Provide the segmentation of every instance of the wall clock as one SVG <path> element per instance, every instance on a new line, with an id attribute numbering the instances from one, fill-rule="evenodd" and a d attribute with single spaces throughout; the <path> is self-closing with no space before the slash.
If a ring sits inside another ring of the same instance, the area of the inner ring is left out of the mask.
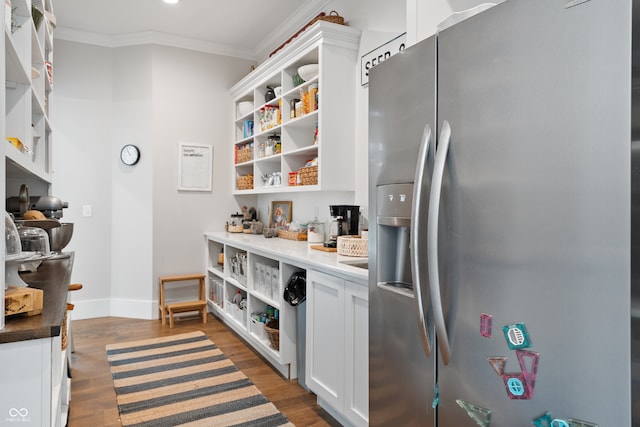
<path id="1" fill-rule="evenodd" d="M 130 166 L 134 165 L 138 163 L 140 159 L 140 152 L 139 148 L 135 145 L 131 144 L 126 144 L 128 145 L 124 145 L 120 153 L 120 158 L 122 162 L 126 165 Z"/>

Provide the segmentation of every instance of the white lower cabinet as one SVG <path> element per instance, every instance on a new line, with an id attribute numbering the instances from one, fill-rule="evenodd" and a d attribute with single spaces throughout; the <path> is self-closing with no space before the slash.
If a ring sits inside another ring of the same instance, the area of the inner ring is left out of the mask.
<path id="1" fill-rule="evenodd" d="M 310 270 L 307 275 L 306 379 L 308 387 L 318 396 L 320 404 L 340 420 L 356 426 L 368 426 L 368 292 L 366 284 L 360 284 L 316 271 Z"/>
<path id="2" fill-rule="evenodd" d="M 57 336 L 50 338 L 45 338 L 0 344 L 0 365 L 3 366 L 1 383 L 5 386 L 0 389 L 0 425 L 26 425 L 60 427 L 67 424 L 67 416 L 69 397 L 69 379 L 67 375 L 67 357 L 66 350 L 61 350 L 61 336 Z"/>

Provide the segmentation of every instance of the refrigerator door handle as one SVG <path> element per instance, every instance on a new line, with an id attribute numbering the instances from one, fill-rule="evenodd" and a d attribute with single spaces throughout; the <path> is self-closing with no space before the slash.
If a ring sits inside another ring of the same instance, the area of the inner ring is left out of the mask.
<path id="1" fill-rule="evenodd" d="M 438 142 L 431 185 L 428 213 L 427 234 L 427 262 L 429 274 L 429 283 L 433 315 L 438 344 L 444 365 L 448 365 L 451 357 L 451 351 L 444 317 L 440 287 L 438 264 L 438 234 L 440 202 L 444 170 L 451 138 L 451 129 L 449 123 L 445 120 L 442 125 L 442 128 Z"/>
<path id="2" fill-rule="evenodd" d="M 420 270 L 421 266 L 420 261 L 423 256 L 420 242 L 421 232 L 420 221 L 422 217 L 421 207 L 423 198 L 423 187 L 427 162 L 432 136 L 431 126 L 427 124 L 424 130 L 422 140 L 420 145 L 414 181 L 410 234 L 410 251 L 414 298 L 417 304 L 419 329 L 421 333 L 421 339 L 424 351 L 427 356 L 431 356 L 431 344 L 424 307 L 422 295 L 422 287 Z"/>

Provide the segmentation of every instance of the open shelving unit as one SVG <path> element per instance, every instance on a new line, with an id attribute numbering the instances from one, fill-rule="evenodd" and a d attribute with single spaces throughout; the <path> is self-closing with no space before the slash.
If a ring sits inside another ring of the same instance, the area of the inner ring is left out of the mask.
<path id="1" fill-rule="evenodd" d="M 258 351 L 286 378 L 297 378 L 296 355 L 296 309 L 285 303 L 282 297 L 284 289 L 284 281 L 296 267 L 262 255 L 239 249 L 234 246 L 207 239 L 207 299 L 209 310 L 225 321 L 225 323 L 247 341 Z M 264 329 L 264 323 L 256 321 L 252 314 L 257 313 L 266 313 L 270 308 L 278 312 L 279 324 L 279 347 L 275 348 Z M 232 260 L 239 254 L 246 254 L 246 266 L 239 279 L 232 267 Z M 233 300 L 238 291 L 245 303 L 242 308 Z M 221 250 L 224 254 L 224 263 L 221 267 L 218 260 Z"/>
<path id="2" fill-rule="evenodd" d="M 13 11 L 11 28 L 4 25 L 5 61 L 5 120 L 4 133 L 6 138 L 16 138 L 22 143 L 22 147 L 5 143 L 6 177 L 8 182 L 27 181 L 38 183 L 38 190 L 47 194 L 51 182 L 52 164 L 51 160 L 52 140 L 52 128 L 49 118 L 49 101 L 53 86 L 53 28 L 45 17 L 36 25 L 32 16 L 32 9 L 52 13 L 52 0 L 12 0 L 11 5 Z"/>
<path id="3" fill-rule="evenodd" d="M 303 32 L 280 52 L 259 66 L 230 89 L 236 113 L 234 124 L 234 161 L 233 194 L 247 194 L 298 191 L 350 191 L 354 190 L 355 85 L 350 76 L 354 75 L 361 31 L 346 26 L 320 21 Z M 303 186 L 298 182 L 290 184 L 289 173 L 298 173 L 312 159 L 317 163 L 317 181 Z M 313 108 L 313 103 L 305 113 L 295 112 L 295 99 L 301 100 L 313 84 L 317 89 L 317 108 Z M 309 64 L 318 64 L 318 74 L 305 81 L 295 78 L 299 67 Z M 281 144 L 281 151 L 267 151 L 263 156 L 261 147 L 268 146 L 269 137 L 277 136 Z M 261 123 L 261 112 L 267 110 L 280 112 L 273 121 Z M 281 87 L 281 92 L 274 99 L 266 100 L 265 96 L 269 88 Z M 249 102 L 252 106 L 251 111 L 241 114 L 239 104 Z M 268 180 L 279 174 L 280 179 Z"/>

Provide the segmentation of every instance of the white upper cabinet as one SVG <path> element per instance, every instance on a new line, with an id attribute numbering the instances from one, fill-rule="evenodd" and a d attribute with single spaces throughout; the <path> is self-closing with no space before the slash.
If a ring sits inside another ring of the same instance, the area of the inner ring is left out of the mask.
<path id="1" fill-rule="evenodd" d="M 235 114 L 234 129 L 234 161 L 233 194 L 299 191 L 354 191 L 355 104 L 356 70 L 360 31 L 346 26 L 321 21 L 314 24 L 231 88 Z M 311 71 L 302 78 L 298 73 L 299 67 L 317 63 L 317 71 L 311 67 Z"/>

